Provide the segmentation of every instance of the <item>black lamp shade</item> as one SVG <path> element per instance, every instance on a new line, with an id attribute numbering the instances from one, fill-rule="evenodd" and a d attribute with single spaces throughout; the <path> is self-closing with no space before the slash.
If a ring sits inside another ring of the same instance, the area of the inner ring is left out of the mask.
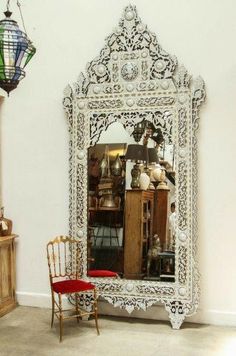
<path id="1" fill-rule="evenodd" d="M 148 151 L 147 147 L 142 145 L 136 144 L 129 144 L 127 150 L 125 157 L 126 160 L 129 160 L 134 161 L 139 163 L 148 162 Z"/>
<path id="2" fill-rule="evenodd" d="M 159 160 L 156 148 L 148 148 L 148 162 L 149 164 L 154 163 L 159 163 Z"/>

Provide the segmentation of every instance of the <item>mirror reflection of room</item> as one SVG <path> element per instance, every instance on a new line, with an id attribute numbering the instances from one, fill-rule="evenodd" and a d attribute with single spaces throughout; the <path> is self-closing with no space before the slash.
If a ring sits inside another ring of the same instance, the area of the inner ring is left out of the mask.
<path id="1" fill-rule="evenodd" d="M 129 137 L 123 126 L 118 138 L 117 123 L 111 124 L 104 134 L 95 145 L 89 148 L 88 153 L 88 275 L 98 277 L 115 277 L 119 278 L 175 282 L 175 240 L 176 222 L 175 197 L 175 171 L 174 148 L 173 144 L 167 144 L 160 128 L 155 128 L 153 124 L 146 119 L 135 125 L 132 135 Z M 120 143 L 120 137 L 125 138 L 124 142 Z"/>

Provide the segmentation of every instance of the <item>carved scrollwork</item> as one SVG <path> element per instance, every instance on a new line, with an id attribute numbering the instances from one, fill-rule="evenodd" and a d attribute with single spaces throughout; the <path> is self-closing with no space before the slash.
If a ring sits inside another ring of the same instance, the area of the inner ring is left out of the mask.
<path id="1" fill-rule="evenodd" d="M 130 296 L 125 296 L 107 295 L 107 294 L 103 296 L 108 302 L 114 305 L 114 307 L 118 307 L 122 309 L 124 309 L 129 313 L 131 313 L 136 309 L 140 310 L 141 309 L 145 311 L 146 309 L 159 301 L 155 298 L 153 298 Z"/>
<path id="2" fill-rule="evenodd" d="M 124 105 L 123 104 L 122 100 L 118 99 L 115 99 L 111 100 L 102 100 L 90 101 L 88 104 L 88 108 L 91 109 L 107 109 L 120 108 Z"/>
<path id="3" fill-rule="evenodd" d="M 80 164 L 78 164 L 77 167 L 77 172 L 76 190 L 81 192 L 82 193 L 78 195 L 76 202 L 76 210 L 77 214 L 76 219 L 76 226 L 80 228 L 84 226 L 84 219 L 85 211 L 87 215 L 86 207 L 84 203 L 84 202 L 87 198 L 85 194 L 84 185 L 86 182 L 84 181 L 85 173 L 84 166 Z"/>
<path id="4" fill-rule="evenodd" d="M 100 281 L 99 284 L 99 290 L 102 294 L 107 292 L 112 293 L 117 293 L 122 292 L 123 286 L 119 283 L 115 283 L 108 280 L 106 281 Z M 94 281 L 96 285 L 96 280 L 92 280 L 93 283 Z"/>
<path id="5" fill-rule="evenodd" d="M 107 85 L 104 90 L 104 93 L 107 94 L 119 93 L 122 92 L 122 86 L 119 84 L 114 84 L 112 85 Z"/>
<path id="6" fill-rule="evenodd" d="M 182 230 L 186 229 L 188 218 L 188 207 L 186 203 L 187 192 L 188 182 L 188 173 L 187 166 L 186 162 L 183 161 L 179 163 L 178 171 L 182 173 L 179 177 L 178 186 L 178 193 L 179 191 L 178 198 L 179 219 L 178 224 L 180 229 Z"/>
<path id="7" fill-rule="evenodd" d="M 180 148 L 185 147 L 186 147 L 187 143 L 187 113 L 186 108 L 182 107 L 179 110 L 178 114 L 179 114 L 178 128 L 179 136 L 179 144 Z"/>
<path id="8" fill-rule="evenodd" d="M 104 113 L 106 112 L 100 114 L 94 113 L 90 116 L 91 123 L 90 128 L 90 143 L 92 147 L 98 140 L 102 132 L 107 129 L 110 124 L 116 121 L 122 123 L 125 128 L 131 135 L 134 129 L 134 125 L 143 120 L 147 120 L 153 123 L 156 128 L 160 128 L 165 137 L 166 143 L 172 143 L 172 126 L 173 116 L 171 112 L 167 110 L 144 111 L 140 111 L 130 112 L 120 112 Z"/>
<path id="9" fill-rule="evenodd" d="M 144 91 L 153 91 L 157 89 L 159 87 L 159 83 L 155 81 L 151 81 L 145 82 L 141 81 L 137 86 L 137 90 L 142 92 L 142 91 L 146 92 Z"/>
<path id="10" fill-rule="evenodd" d="M 69 125 L 69 131 L 71 131 L 73 122 L 72 118 L 73 108 L 73 91 L 70 85 L 69 85 L 65 88 L 64 93 L 63 105 L 65 110 L 65 111 L 67 115 Z"/>
<path id="11" fill-rule="evenodd" d="M 88 89 L 89 82 L 88 78 L 85 77 L 83 73 L 80 73 L 80 74 L 76 83 L 74 83 L 74 87 L 76 95 L 80 96 L 81 97 L 85 97 L 86 94 Z"/>
<path id="12" fill-rule="evenodd" d="M 116 118 L 114 114 L 108 114 L 104 113 L 100 114 L 94 114 L 96 113 L 92 114 L 90 120 L 91 120 L 90 129 L 90 145 L 92 146 L 97 142 L 99 138 L 101 133 L 106 130 L 108 126 L 112 123 L 116 121 Z"/>
<path id="13" fill-rule="evenodd" d="M 199 77 L 193 81 L 192 102 L 192 144 L 191 151 L 193 163 L 192 170 L 192 210 L 197 216 L 198 212 L 197 200 L 198 190 L 198 180 L 197 182 L 198 172 L 197 139 L 197 132 L 199 124 L 199 115 L 200 105 L 204 102 L 206 97 L 205 84 L 202 78 Z M 197 244 L 198 228 L 198 224 L 197 219 L 192 219 L 192 225 L 191 223 L 192 231 L 192 258 L 193 262 L 192 271 L 193 280 L 192 305 L 191 304 L 192 309 L 189 311 L 189 315 L 193 314 L 197 309 L 200 297 L 200 276 L 198 267 L 197 254 Z"/>
<path id="14" fill-rule="evenodd" d="M 153 295 L 161 294 L 164 296 L 168 295 L 169 296 L 174 295 L 174 289 L 171 287 L 167 287 L 161 288 L 157 286 L 149 285 L 142 285 L 137 287 L 137 291 L 138 293 L 147 295 L 148 294 L 155 294 Z"/>
<path id="15" fill-rule="evenodd" d="M 179 283 L 184 284 L 186 283 L 187 277 L 187 263 L 188 259 L 187 252 L 187 248 L 183 246 L 180 246 L 179 249 L 179 255 L 178 262 L 179 260 L 178 277 Z"/>
<path id="16" fill-rule="evenodd" d="M 169 97 L 154 97 L 142 98 L 138 100 L 137 105 L 140 106 L 147 107 L 151 107 L 155 106 L 155 107 L 160 105 L 161 106 L 165 106 L 174 104 L 175 100 L 175 98 L 173 97 L 167 96 Z"/>
<path id="17" fill-rule="evenodd" d="M 176 58 L 169 55 L 164 51 L 160 49 L 158 53 L 153 54 L 152 57 L 153 61 L 151 69 L 151 75 L 150 79 L 167 79 L 172 77 L 176 66 L 177 62 Z"/>
<path id="18" fill-rule="evenodd" d="M 83 149 L 85 145 L 85 134 L 84 136 L 85 128 L 85 118 L 84 114 L 80 113 L 78 115 L 78 120 L 79 124 L 78 129 L 78 147 L 79 149 Z"/>
<path id="19" fill-rule="evenodd" d="M 192 117 L 192 121 L 194 133 L 198 129 L 199 115 L 199 110 L 200 106 L 205 100 L 206 94 L 205 89 L 205 85 L 203 79 L 200 77 L 199 77 L 195 79 L 193 83 L 192 102 L 192 112 L 193 110 Z"/>
<path id="20" fill-rule="evenodd" d="M 181 66 L 179 66 L 177 74 L 174 76 L 176 83 L 177 87 L 180 89 L 187 89 L 189 88 L 191 76 L 188 73 L 186 69 L 182 64 Z"/>

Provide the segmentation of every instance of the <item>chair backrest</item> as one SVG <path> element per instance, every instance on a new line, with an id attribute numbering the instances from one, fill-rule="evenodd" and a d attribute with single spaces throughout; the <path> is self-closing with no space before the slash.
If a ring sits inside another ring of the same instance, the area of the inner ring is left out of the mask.
<path id="1" fill-rule="evenodd" d="M 80 249 L 81 242 L 73 239 L 67 236 L 58 236 L 50 241 L 47 245 L 47 255 L 50 279 L 51 283 L 54 279 L 62 279 L 67 277 L 70 278 L 76 278 L 76 279 L 80 278 L 81 272 L 80 267 L 81 247 Z"/>

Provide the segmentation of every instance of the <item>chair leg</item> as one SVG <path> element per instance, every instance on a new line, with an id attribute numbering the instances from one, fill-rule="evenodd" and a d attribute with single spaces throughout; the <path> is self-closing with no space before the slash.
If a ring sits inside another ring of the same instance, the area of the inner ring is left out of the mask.
<path id="1" fill-rule="evenodd" d="M 76 315 L 80 314 L 79 313 L 78 302 L 78 293 L 75 293 L 76 307 Z M 79 316 L 77 316 L 76 319 L 77 319 L 77 323 L 79 323 Z"/>
<path id="2" fill-rule="evenodd" d="M 98 310 L 97 303 L 97 299 L 96 288 L 94 291 L 94 303 L 93 307 L 94 311 L 95 323 L 98 336 L 99 335 L 100 335 L 98 324 Z"/>
<path id="3" fill-rule="evenodd" d="M 62 306 L 62 302 L 61 295 L 59 292 L 59 313 L 60 329 L 60 342 L 62 341 L 63 327 L 63 319 Z"/>
<path id="4" fill-rule="evenodd" d="M 51 328 L 52 328 L 54 321 L 54 310 L 55 306 L 54 299 L 54 294 L 52 290 L 52 308 L 51 323 Z"/>

